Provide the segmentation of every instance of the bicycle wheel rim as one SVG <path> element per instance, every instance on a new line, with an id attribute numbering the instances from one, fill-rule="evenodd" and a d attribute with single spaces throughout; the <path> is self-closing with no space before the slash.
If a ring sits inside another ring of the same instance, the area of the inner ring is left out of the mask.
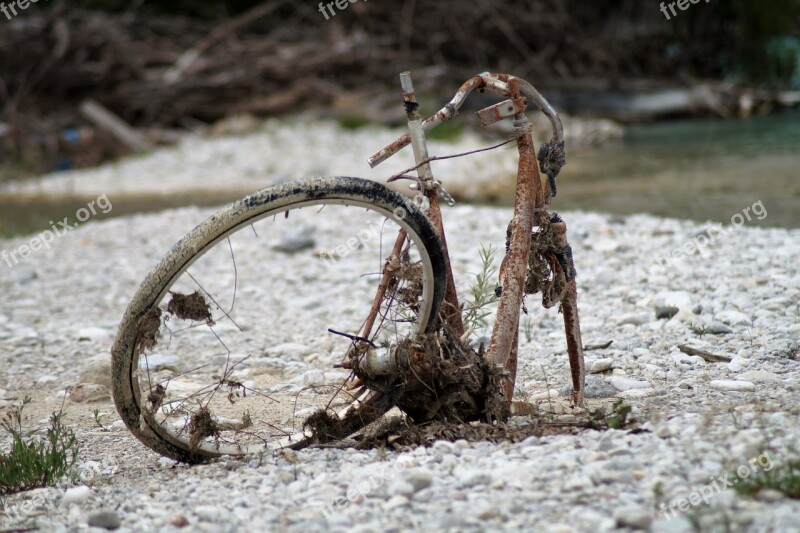
<path id="1" fill-rule="evenodd" d="M 174 434 L 148 412 L 142 393 L 148 389 L 141 385 L 140 356 L 137 352 L 141 339 L 138 330 L 132 338 L 131 329 L 146 312 L 164 302 L 177 281 L 210 251 L 246 227 L 286 212 L 294 212 L 310 206 L 343 206 L 364 210 L 392 220 L 406 232 L 419 251 L 424 278 L 422 302 L 414 327 L 414 334 L 420 334 L 433 323 L 443 292 L 443 256 L 430 224 L 413 205 L 407 205 L 401 196 L 376 183 L 352 178 L 318 178 L 265 189 L 229 206 L 202 223 L 179 242 L 147 279 L 131 302 L 124 321 L 126 335 L 119 335 L 113 350 L 115 358 L 115 373 L 123 372 L 128 375 L 130 397 L 115 390 L 115 399 L 126 423 L 144 441 L 158 439 L 167 443 L 167 450 L 196 459 L 225 454 L 237 455 L 267 451 L 278 448 L 303 446 L 309 436 L 308 432 L 300 431 L 278 439 L 246 446 L 204 442 L 190 445 L 190 436 Z M 360 402 L 373 401 L 376 395 L 362 394 L 356 399 Z M 398 209 L 402 209 L 406 216 L 398 219 Z M 355 397 L 350 404 L 357 404 Z"/>

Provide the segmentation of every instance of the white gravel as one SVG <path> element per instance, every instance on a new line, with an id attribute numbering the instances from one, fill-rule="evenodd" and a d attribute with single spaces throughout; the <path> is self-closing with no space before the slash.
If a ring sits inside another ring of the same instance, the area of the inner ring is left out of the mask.
<path id="1" fill-rule="evenodd" d="M 442 442 L 406 451 L 310 449 L 242 460 L 223 459 L 204 466 L 178 465 L 147 450 L 125 430 L 108 399 L 87 403 L 66 402 L 67 422 L 75 427 L 84 446 L 78 470 L 83 479 L 4 498 L 0 528 L 36 525 L 46 531 L 83 531 L 122 524 L 118 531 L 398 531 L 403 530 L 600 532 L 616 530 L 687 531 L 795 531 L 800 503 L 771 490 L 749 499 L 729 489 L 716 491 L 724 476 L 731 482 L 800 457 L 800 230 L 740 228 L 709 248 L 707 256 L 689 255 L 664 266 L 652 258 L 679 247 L 705 228 L 702 224 L 641 215 L 626 217 L 570 212 L 562 213 L 569 226 L 579 276 L 580 306 L 585 343 L 612 345 L 590 353 L 589 391 L 598 397 L 622 396 L 640 422 L 638 431 L 612 430 L 529 438 L 518 444 Z M 12 268 L 0 262 L 0 401 L 32 394 L 31 426 L 42 429 L 48 413 L 60 406 L 66 389 L 103 363 L 125 305 L 143 277 L 177 239 L 214 210 L 185 208 L 83 224 Z M 220 169 L 228 168 L 225 178 L 252 189 L 262 185 L 266 164 L 284 169 L 286 177 L 309 171 L 348 173 L 354 160 L 343 142 L 340 156 L 299 169 L 276 157 L 266 135 L 257 138 L 204 141 L 237 154 L 228 166 L 210 154 L 204 160 L 188 145 L 102 169 L 73 174 L 65 181 L 95 196 L 113 186 L 117 192 L 158 185 L 160 189 L 177 193 L 190 182 L 218 186 Z M 549 407 L 548 389 L 562 390 L 569 378 L 560 317 L 529 298 L 520 336 L 520 393 L 539 400 L 544 411 Z M 459 205 L 445 212 L 456 277 L 465 286 L 477 268 L 477 243 L 502 244 L 510 210 Z M 683 357 L 680 344 L 732 357 L 731 363 L 707 363 L 700 357 Z M 670 320 L 655 320 L 655 306 L 666 304 L 680 309 Z M 30 238 L 0 239 L 0 249 L 15 249 Z M 701 327 L 724 323 L 730 332 L 713 336 Z M 374 131 L 375 148 L 396 134 Z M 660 513 L 662 503 L 675 503 L 675 512 Z M 304 133 L 310 138 L 328 126 Z M 93 421 L 97 408 L 103 428 Z"/>
<path id="2" fill-rule="evenodd" d="M 148 196 L 166 196 L 178 193 L 206 194 L 239 192 L 243 195 L 272 184 L 312 175 L 345 175 L 381 180 L 414 165 L 410 149 L 405 149 L 375 169 L 371 169 L 366 162 L 368 157 L 407 131 L 401 128 L 366 127 L 355 130 L 344 129 L 335 121 L 280 120 L 274 119 L 261 123 L 247 121 L 248 128 L 255 130 L 238 136 L 189 136 L 173 148 L 159 148 L 150 153 L 95 168 L 49 174 L 36 179 L 11 182 L 0 186 L 0 196 L 14 198 L 61 198 L 65 197 L 96 198 L 101 190 L 112 200 L 123 195 Z M 487 191 L 502 190 L 516 173 L 515 147 L 510 144 L 502 148 L 470 157 L 444 160 L 436 163 L 436 175 L 446 183 L 448 188 L 464 197 L 485 197 Z M 564 121 L 569 145 L 592 144 L 621 136 L 622 129 L 612 121 L 570 119 Z M 429 153 L 437 157 L 479 149 L 495 143 L 469 130 L 450 142 L 429 140 Z M 539 136 L 549 135 L 549 126 L 536 129 Z"/>

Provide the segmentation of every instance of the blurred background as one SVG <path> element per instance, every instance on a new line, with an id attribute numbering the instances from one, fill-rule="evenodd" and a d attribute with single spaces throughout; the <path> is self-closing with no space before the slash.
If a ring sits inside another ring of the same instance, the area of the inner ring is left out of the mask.
<path id="1" fill-rule="evenodd" d="M 800 228 L 800 0 L 739 0 L 677 3 L 634 0 L 473 0 L 367 0 L 326 3 L 277 0 L 175 0 L 28 2 L 25 8 L 7 0 L 0 16 L 0 236 L 38 231 L 104 193 L 115 205 L 109 217 L 188 204 L 216 205 L 275 182 L 311 174 L 351 174 L 382 179 L 411 161 L 408 153 L 393 167 L 372 171 L 365 158 L 402 132 L 403 116 L 397 74 L 412 69 L 424 113 L 439 109 L 465 79 L 484 70 L 513 73 L 534 83 L 562 114 L 568 137 L 568 164 L 562 173 L 555 208 L 652 214 L 725 222 L 760 199 L 770 215 L 754 224 Z M 458 201 L 508 205 L 513 198 L 514 152 L 502 150 L 434 168 Z M 435 156 L 493 144 L 509 132 L 496 128 L 482 131 L 469 112 L 494 102 L 486 96 L 470 100 L 462 116 L 432 133 Z M 540 141 L 549 133 L 542 123 Z"/>

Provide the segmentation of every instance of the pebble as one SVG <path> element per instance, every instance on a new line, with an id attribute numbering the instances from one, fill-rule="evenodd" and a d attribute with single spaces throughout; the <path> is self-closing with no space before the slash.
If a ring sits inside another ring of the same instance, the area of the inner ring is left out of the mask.
<path id="1" fill-rule="evenodd" d="M 677 315 L 680 309 L 674 306 L 655 306 L 655 319 L 670 319 L 676 315 Z"/>
<path id="2" fill-rule="evenodd" d="M 633 389 L 648 389 L 652 386 L 646 381 L 642 381 L 622 376 L 613 376 L 608 379 L 608 383 L 618 391 L 627 391 Z"/>
<path id="3" fill-rule="evenodd" d="M 403 476 L 406 482 L 408 482 L 413 488 L 415 493 L 430 486 L 433 481 L 432 475 L 427 471 L 419 469 L 413 469 L 405 472 Z"/>
<path id="4" fill-rule="evenodd" d="M 629 399 L 641 399 L 653 396 L 657 394 L 656 388 L 649 387 L 647 388 L 637 388 L 624 390 L 620 392 L 618 396 L 622 398 Z"/>
<path id="5" fill-rule="evenodd" d="M 620 325 L 632 325 L 639 326 L 647 323 L 651 321 L 650 315 L 641 313 L 631 314 L 625 315 L 621 317 L 618 323 Z"/>
<path id="6" fill-rule="evenodd" d="M 582 413 L 568 404 L 569 376 L 561 318 L 555 310 L 542 311 L 531 297 L 520 333 L 519 378 L 529 392 L 562 391 L 556 415 L 543 410 L 535 417 L 543 431 L 518 442 L 436 441 L 427 446 L 363 450 L 312 447 L 286 455 L 267 453 L 241 461 L 228 458 L 190 467 L 162 458 L 138 443 L 107 404 L 103 430 L 93 424 L 91 404 L 64 404 L 82 444 L 80 470 L 99 471 L 79 503 L 71 504 L 65 485 L 4 497 L 3 525 L 13 509 L 33 515 L 40 530 L 61 532 L 86 529 L 89 515 L 97 509 L 113 509 L 126 531 L 192 530 L 203 531 L 399 531 L 412 529 L 581 531 L 648 530 L 674 533 L 693 530 L 685 514 L 666 520 L 657 508 L 760 454 L 766 441 L 775 464 L 793 454 L 800 423 L 792 407 L 800 390 L 800 370 L 789 349 L 799 336 L 800 230 L 741 227 L 731 238 L 714 243 L 714 261 L 690 254 L 668 268 L 646 258 L 678 247 L 705 228 L 701 223 L 636 215 L 620 225 L 601 213 L 566 213 L 578 272 L 580 315 L 593 339 L 614 339 L 605 351 L 588 352 L 587 370 L 606 372 L 587 375 L 587 404 L 609 416 L 618 397 L 632 408 L 633 426 L 617 430 L 574 428 Z M 105 370 L 114 329 L 142 278 L 183 233 L 213 213 L 213 209 L 189 207 L 85 223 L 59 244 L 57 262 L 47 253 L 29 257 L 28 266 L 38 274 L 22 285 L 13 278 L 18 269 L 0 269 L 3 306 L 0 322 L 3 368 L 0 378 L 3 401 L 19 398 L 30 387 L 36 396 L 28 425 L 41 435 L 49 412 L 62 404 L 55 394 L 73 385 L 95 383 Z M 103 192 L 124 194 L 122 185 L 150 175 L 171 195 L 220 175 L 250 189 L 308 172 L 308 164 L 341 172 L 338 165 L 356 160 L 330 125 L 293 126 L 271 144 L 247 139 L 191 140 L 179 146 L 107 166 L 58 176 L 89 196 Z M 305 385 L 288 381 L 318 369 L 327 385 L 347 372 L 333 369 L 348 341 L 314 328 L 320 321 L 303 320 L 325 309 L 303 309 L 285 294 L 244 284 L 241 296 L 280 307 L 275 314 L 292 318 L 291 328 L 270 328 L 271 315 L 260 324 L 241 315 L 246 339 L 231 351 L 250 357 L 235 369 L 237 381 L 298 391 Z M 726 490 L 714 496 L 711 509 L 696 507 L 697 514 L 713 513 L 701 527 L 712 531 L 724 516 L 731 531 L 796 532 L 796 504 L 767 490 L 751 499 Z M 473 244 L 505 234 L 510 210 L 459 204 L 445 213 L 457 283 L 465 283 L 481 267 Z M 317 285 L 302 272 L 313 256 L 308 241 L 291 253 L 273 251 L 270 233 L 260 232 L 265 249 L 237 249 L 236 259 L 243 277 L 255 260 L 278 256 L 295 264 L 300 282 Z M 333 314 L 323 317 L 324 326 L 336 328 L 361 301 L 360 283 L 331 291 Z M 732 365 L 673 358 L 673 347 L 686 342 L 713 353 L 736 355 Z M 354 228 L 334 219 L 312 248 L 346 243 Z M 391 141 L 403 131 L 363 128 L 358 147 Z M 189 362 L 163 342 L 157 354 L 174 358 L 154 361 L 165 373 Z M 304 147 L 303 157 L 268 157 L 264 153 L 297 141 Z M 171 380 L 174 390 L 189 395 L 200 385 L 191 373 Z M 612 374 L 643 386 L 620 391 L 603 379 Z M 655 304 L 679 308 L 672 320 L 654 320 Z M 586 244 L 595 238 L 622 243 L 612 252 L 602 251 Z M 359 498 L 337 502 L 363 479 L 370 489 Z M 711 386 L 718 380 L 757 391 L 740 394 Z M 263 397 L 254 413 L 253 420 L 267 417 L 271 402 Z M 207 328 L 195 328 L 188 342 L 211 341 Z M 14 249 L 30 238 L 0 239 L 0 249 Z M 309 142 L 332 157 L 322 162 L 305 150 Z M 172 159 L 179 181 L 166 177 L 163 161 Z M 312 389 L 302 393 L 320 405 L 328 398 Z M 237 332 L 222 320 L 217 326 L 224 339 Z M 455 153 L 449 147 L 432 140 L 433 153 Z M 398 168 L 413 164 L 406 150 L 398 155 Z M 206 363 L 219 366 L 228 356 L 216 353 Z M 704 337 L 690 327 L 698 322 L 709 325 Z M 531 422 L 528 417 L 514 417 L 509 427 Z M 477 174 L 454 171 L 443 161 L 443 174 Z M 477 147 L 482 142 L 467 131 L 463 136 Z M 80 342 L 82 328 L 97 328 Z M 235 170 L 246 168 L 249 178 L 240 178 Z M 42 191 L 57 182 L 45 177 Z"/>
<path id="7" fill-rule="evenodd" d="M 82 486 L 73 487 L 66 490 L 62 499 L 62 505 L 80 504 L 86 501 L 92 494 L 92 490 L 88 486 L 80 485 Z"/>
<path id="8" fill-rule="evenodd" d="M 731 392 L 751 392 L 755 391 L 755 386 L 752 382 L 740 380 L 712 380 L 709 385 L 714 389 Z"/>
<path id="9" fill-rule="evenodd" d="M 111 333 L 107 329 L 96 327 L 85 327 L 77 331 L 77 341 L 89 341 L 98 343 L 110 341 L 111 337 Z"/>
<path id="10" fill-rule="evenodd" d="M 710 325 L 706 330 L 707 333 L 717 335 L 723 335 L 733 333 L 733 330 L 725 324 L 715 322 Z"/>
<path id="11" fill-rule="evenodd" d="M 664 307 L 662 308 L 673 307 L 682 310 L 691 311 L 693 308 L 693 298 L 691 294 L 685 291 L 665 291 L 657 294 L 653 299 L 653 305 L 655 308 Z"/>
<path id="12" fill-rule="evenodd" d="M 593 375 L 587 375 L 585 381 L 585 386 L 584 390 L 586 398 L 593 399 L 610 398 L 616 396 L 617 390 L 608 384 L 601 376 Z M 568 396 L 571 392 L 572 388 L 568 386 L 560 391 L 563 396 Z"/>
<path id="13" fill-rule="evenodd" d="M 459 479 L 461 486 L 466 488 L 473 487 L 477 485 L 489 485 L 492 480 L 491 473 L 479 470 L 470 469 L 464 471 L 459 475 Z"/>
<path id="14" fill-rule="evenodd" d="M 104 401 L 111 399 L 111 393 L 107 386 L 91 383 L 81 383 L 71 388 L 69 392 L 69 399 L 74 402 L 79 403 L 86 403 Z"/>
<path id="15" fill-rule="evenodd" d="M 390 497 L 382 507 L 386 510 L 390 510 L 408 505 L 410 502 L 409 498 L 403 495 L 397 495 Z"/>
<path id="16" fill-rule="evenodd" d="M 751 324 L 750 318 L 740 311 L 732 310 L 726 310 L 715 314 L 714 319 L 725 324 L 733 326 L 742 326 Z"/>
<path id="17" fill-rule="evenodd" d="M 112 510 L 101 510 L 90 513 L 87 522 L 89 526 L 103 528 L 103 529 L 112 530 L 118 529 L 121 525 L 121 520 L 117 513 Z"/>
<path id="18" fill-rule="evenodd" d="M 415 489 L 413 485 L 407 481 L 401 480 L 395 480 L 390 483 L 388 487 L 387 492 L 390 496 L 400 495 L 405 496 L 411 496 L 415 493 Z"/>
<path id="19" fill-rule="evenodd" d="M 755 383 L 776 383 L 781 381 L 780 377 L 775 374 L 774 373 L 762 370 L 752 370 L 741 373 L 737 376 L 740 380 Z"/>
<path id="20" fill-rule="evenodd" d="M 312 248 L 317 244 L 315 240 L 312 236 L 299 235 L 295 236 L 288 236 L 282 239 L 280 242 L 273 246 L 275 250 L 286 253 L 295 253 Z"/>
<path id="21" fill-rule="evenodd" d="M 614 358 L 602 358 L 604 359 L 588 360 L 586 362 L 586 371 L 589 373 L 598 373 L 603 372 L 610 369 L 614 362 Z"/>
<path id="22" fill-rule="evenodd" d="M 614 519 L 618 527 L 626 527 L 641 530 L 647 530 L 651 527 L 652 519 L 651 514 L 649 510 L 640 506 L 628 506 L 619 508 L 614 511 Z"/>

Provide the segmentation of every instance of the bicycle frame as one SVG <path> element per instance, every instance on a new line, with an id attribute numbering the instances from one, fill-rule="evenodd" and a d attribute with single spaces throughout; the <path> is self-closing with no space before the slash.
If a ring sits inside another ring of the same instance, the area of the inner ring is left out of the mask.
<path id="1" fill-rule="evenodd" d="M 519 158 L 514 210 L 507 234 L 506 253 L 499 271 L 501 293 L 491 337 L 485 356 L 487 362 L 501 369 L 504 402 L 511 405 L 517 368 L 519 317 L 523 304 L 533 228 L 551 224 L 557 245 L 564 251 L 569 260 L 553 262 L 554 272 L 559 268 L 565 284 L 560 301 L 564 321 L 573 388 L 572 405 L 583 405 L 584 373 L 583 349 L 578 316 L 576 283 L 566 236 L 566 226 L 557 216 L 553 218 L 546 210 L 551 197 L 555 195 L 555 177 L 565 162 L 563 128 L 558 114 L 542 95 L 529 83 L 519 78 L 504 74 L 482 73 L 468 80 L 460 87 L 451 101 L 435 114 L 423 121 L 420 116 L 410 72 L 400 74 L 409 132 L 371 156 L 367 161 L 373 168 L 411 143 L 417 167 L 419 189 L 430 204 L 428 215 L 441 238 L 447 260 L 447 283 L 443 311 L 444 319 L 449 327 L 461 337 L 465 332 L 448 255 L 439 197 L 439 184 L 433 177 L 425 137 L 426 132 L 455 116 L 469 94 L 475 90 L 487 90 L 508 99 L 477 112 L 484 126 L 505 118 L 513 118 Z M 552 138 L 542 146 L 537 159 L 530 124 L 525 114 L 528 102 L 532 102 L 549 118 L 553 131 Z M 396 242 L 394 254 L 402 247 L 405 237 L 401 234 Z M 373 323 L 369 319 L 361 334 L 367 337 Z M 383 295 L 380 288 L 373 307 L 376 312 Z M 540 172 L 540 163 L 549 180 L 543 182 Z M 391 274 L 384 271 L 383 287 Z"/>

